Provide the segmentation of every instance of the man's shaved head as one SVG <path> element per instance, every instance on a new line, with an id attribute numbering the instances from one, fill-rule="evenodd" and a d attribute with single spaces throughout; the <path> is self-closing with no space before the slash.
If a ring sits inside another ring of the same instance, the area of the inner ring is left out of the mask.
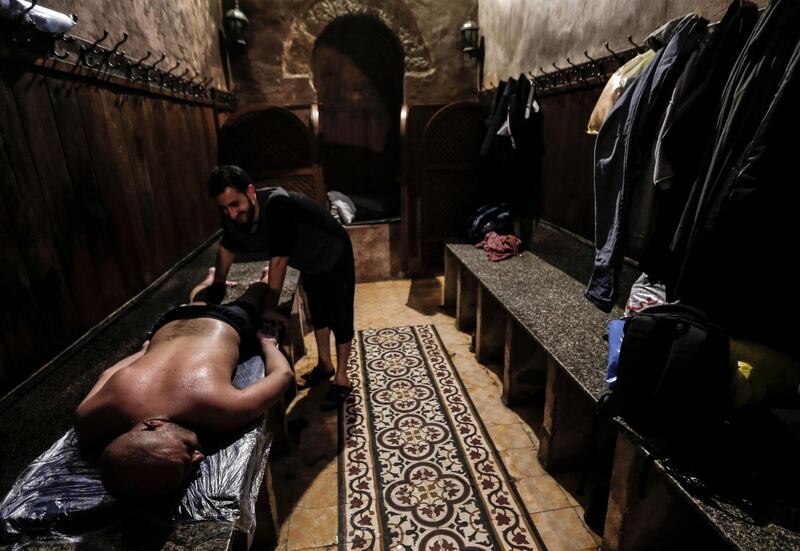
<path id="1" fill-rule="evenodd" d="M 128 501 L 144 501 L 174 497 L 180 494 L 188 483 L 196 465 L 204 457 L 196 448 L 196 435 L 191 431 L 173 423 L 159 421 L 157 427 L 147 424 L 140 424 L 115 439 L 106 447 L 101 457 L 101 477 L 106 490 L 116 498 Z"/>

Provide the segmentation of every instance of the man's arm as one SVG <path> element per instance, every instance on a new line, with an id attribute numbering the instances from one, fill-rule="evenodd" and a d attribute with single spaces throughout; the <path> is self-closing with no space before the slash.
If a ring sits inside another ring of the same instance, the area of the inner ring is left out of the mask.
<path id="1" fill-rule="evenodd" d="M 239 429 L 263 414 L 278 401 L 280 397 L 294 378 L 293 373 L 287 360 L 278 349 L 274 337 L 268 337 L 263 333 L 259 332 L 259 337 L 264 355 L 266 371 L 266 377 L 250 386 L 240 390 L 230 386 L 230 392 L 218 394 L 217 397 L 221 398 L 211 409 L 207 422 L 208 428 L 214 431 L 221 432 Z"/>
<path id="2" fill-rule="evenodd" d="M 273 257 L 270 259 L 268 279 L 268 284 L 270 291 L 265 307 L 265 311 L 276 311 L 286 275 L 289 257 L 283 256 L 281 257 Z"/>
<path id="3" fill-rule="evenodd" d="M 232 251 L 220 244 L 216 256 L 215 265 L 214 280 L 205 293 L 205 301 L 210 303 L 219 304 L 224 298 L 226 290 L 226 283 L 228 274 L 235 258 L 235 252 Z"/>

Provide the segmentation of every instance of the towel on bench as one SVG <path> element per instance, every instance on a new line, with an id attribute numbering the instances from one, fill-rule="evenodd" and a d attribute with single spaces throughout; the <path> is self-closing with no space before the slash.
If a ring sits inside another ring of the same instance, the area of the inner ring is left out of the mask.
<path id="1" fill-rule="evenodd" d="M 100 479 L 98 467 L 80 456 L 75 432 L 72 428 L 28 466 L 18 478 L 10 491 L 0 505 L 0 540 L 19 540 L 27 537 L 79 541 L 81 534 L 111 526 L 120 519 L 134 515 L 144 516 L 160 522 L 174 522 L 203 520 L 228 521 L 234 523 L 237 530 L 251 536 L 255 530 L 255 502 L 263 477 L 271 440 L 263 432 L 259 421 L 220 443 L 218 450 L 209 453 L 200 465 L 198 473 L 178 505 L 171 504 L 166 511 L 151 506 L 148 511 L 123 506 L 106 493 Z M 237 388 L 245 388 L 265 376 L 264 362 L 260 356 L 254 356 L 237 366 L 232 382 Z"/>
<path id="2" fill-rule="evenodd" d="M 474 246 L 483 249 L 487 252 L 487 259 L 495 262 L 519 255 L 519 247 L 521 242 L 519 238 L 512 234 L 506 235 L 501 235 L 493 231 L 487 233 L 483 240 Z"/>

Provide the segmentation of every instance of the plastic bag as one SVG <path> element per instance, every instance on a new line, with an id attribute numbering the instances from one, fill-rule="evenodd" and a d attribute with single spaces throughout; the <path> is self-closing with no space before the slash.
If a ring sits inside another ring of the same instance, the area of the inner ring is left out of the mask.
<path id="1" fill-rule="evenodd" d="M 208 454 L 201 464 L 197 475 L 178 504 L 168 505 L 165 510 L 135 508 L 118 503 L 104 491 L 97 467 L 81 457 L 75 432 L 71 429 L 24 470 L 0 505 L 0 540 L 33 538 L 79 542 L 81 535 L 96 530 L 104 530 L 133 516 L 141 516 L 157 522 L 178 522 L 192 520 L 212 520 L 233 522 L 238 529 L 251 537 L 255 530 L 255 502 L 264 474 L 269 448 L 269 438 L 262 433 L 260 422 L 256 423 L 218 443 L 218 450 Z M 254 356 L 237 367 L 232 383 L 238 388 L 244 388 L 264 377 L 264 364 L 260 356 Z"/>
<path id="2" fill-rule="evenodd" d="M 666 289 L 663 284 L 651 281 L 646 273 L 642 273 L 632 285 L 629 297 L 625 307 L 624 316 L 627 317 L 651 307 L 667 303 L 666 296 Z"/>
<path id="3" fill-rule="evenodd" d="M 25 23 L 33 25 L 37 30 L 53 34 L 58 34 L 66 32 L 72 29 L 76 23 L 76 16 L 66 14 L 38 5 L 29 10 L 32 2 L 24 0 L 0 0 L 0 16 L 13 20 L 22 17 Z"/>
<path id="4" fill-rule="evenodd" d="M 590 116 L 587 128 L 587 134 L 597 134 L 611 109 L 627 88 L 644 70 L 649 64 L 656 53 L 652 50 L 648 50 L 633 58 L 620 67 L 609 79 L 600 96 Z"/>

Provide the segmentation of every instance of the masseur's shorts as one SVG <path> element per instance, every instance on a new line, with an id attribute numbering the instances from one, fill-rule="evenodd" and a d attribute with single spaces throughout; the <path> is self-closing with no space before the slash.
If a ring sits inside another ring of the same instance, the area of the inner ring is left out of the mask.
<path id="1" fill-rule="evenodd" d="M 301 273 L 301 279 L 306 295 L 311 316 L 311 321 L 314 329 L 330 328 L 334 335 L 337 344 L 345 344 L 352 340 L 354 333 L 354 300 L 355 278 L 354 261 L 352 247 L 349 240 L 340 258 L 331 270 L 318 274 L 309 274 Z"/>
<path id="2" fill-rule="evenodd" d="M 239 361 L 244 361 L 250 357 L 260 353 L 260 346 L 256 334 L 257 329 L 261 324 L 261 313 L 257 306 L 249 302 L 241 301 L 235 301 L 224 305 L 207 304 L 201 305 L 194 304 L 180 306 L 169 311 L 160 318 L 148 334 L 146 338 L 151 338 L 161 327 L 173 321 L 185 319 L 210 318 L 223 321 L 235 329 L 240 338 Z"/>

